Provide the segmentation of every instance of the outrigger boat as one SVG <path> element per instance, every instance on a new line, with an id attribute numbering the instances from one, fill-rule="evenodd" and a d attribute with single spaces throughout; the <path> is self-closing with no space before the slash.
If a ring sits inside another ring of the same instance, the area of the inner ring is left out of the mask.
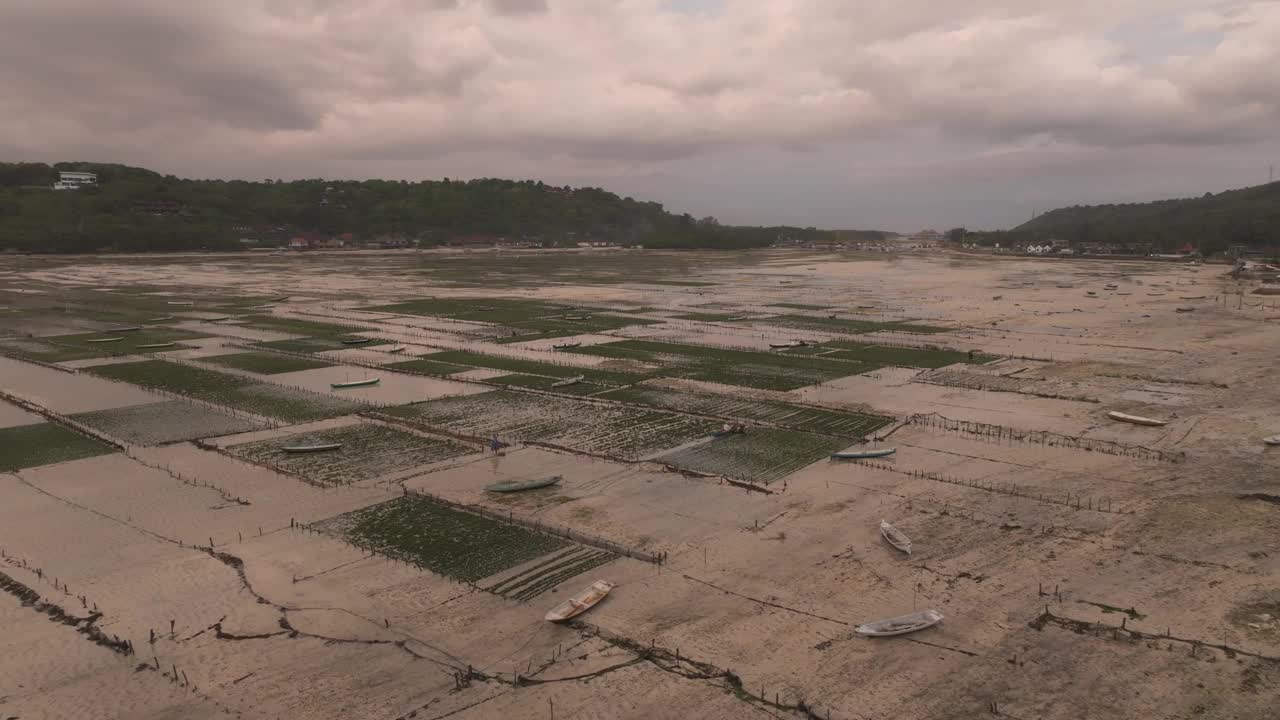
<path id="1" fill-rule="evenodd" d="M 342 447 L 342 443 L 329 443 L 325 444 L 300 445 L 290 446 L 285 446 L 280 449 L 287 453 L 308 453 L 330 451 L 337 450 Z"/>
<path id="2" fill-rule="evenodd" d="M 484 490 L 491 492 L 502 493 L 508 493 L 541 488 L 550 486 L 558 483 L 562 480 L 562 476 L 555 475 L 549 477 L 535 480 L 523 481 L 509 481 L 493 484 L 485 487 Z"/>
<path id="3" fill-rule="evenodd" d="M 545 619 L 552 622 L 562 622 L 570 619 L 585 612 L 603 600 L 615 586 L 612 582 L 598 580 L 581 592 L 558 605 L 546 614 Z"/>
<path id="4" fill-rule="evenodd" d="M 859 625 L 854 631 L 860 634 L 873 637 L 884 637 L 902 635 L 922 630 L 937 624 L 944 619 L 942 613 L 936 610 L 931 609 L 925 611 Z"/>
<path id="5" fill-rule="evenodd" d="M 353 381 L 338 383 L 331 383 L 331 389 L 342 389 L 364 387 L 376 385 L 380 382 L 380 378 L 366 379 L 368 380 Z"/>
<path id="6" fill-rule="evenodd" d="M 1138 425 L 1154 427 L 1158 427 L 1167 425 L 1168 421 L 1161 420 L 1126 414 L 1116 411 L 1111 411 L 1106 414 L 1111 419 Z"/>
<path id="7" fill-rule="evenodd" d="M 880 530 L 882 535 L 892 546 L 908 555 L 911 555 L 912 549 L 912 543 L 910 539 L 893 525 L 882 519 L 880 525 Z"/>
<path id="8" fill-rule="evenodd" d="M 838 452 L 831 455 L 831 459 L 836 460 L 850 460 L 876 458 L 888 456 L 896 453 L 896 448 L 885 448 L 881 449 L 873 449 L 867 450 Z"/>

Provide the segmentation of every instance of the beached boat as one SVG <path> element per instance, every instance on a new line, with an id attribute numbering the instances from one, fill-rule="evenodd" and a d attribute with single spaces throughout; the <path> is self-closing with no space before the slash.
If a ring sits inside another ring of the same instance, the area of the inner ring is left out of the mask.
<path id="1" fill-rule="evenodd" d="M 912 553 L 912 542 L 904 533 L 891 524 L 882 519 L 880 525 L 880 531 L 882 535 L 892 546 L 908 555 Z"/>
<path id="2" fill-rule="evenodd" d="M 564 319 L 571 321 L 582 321 L 589 320 L 591 316 L 579 315 L 572 316 L 565 316 Z"/>
<path id="3" fill-rule="evenodd" d="M 283 302 L 289 300 L 290 296 L 280 296 L 282 297 L 275 298 L 270 302 Z"/>
<path id="4" fill-rule="evenodd" d="M 1198 295 L 1196 296 L 1181 296 L 1181 299 L 1186 300 L 1200 300 L 1207 299 L 1207 295 Z"/>
<path id="5" fill-rule="evenodd" d="M 1086 295 L 1092 297 L 1096 297 L 1097 293 L 1094 291 L 1088 291 L 1087 290 Z"/>
<path id="6" fill-rule="evenodd" d="M 174 319 L 174 316 L 163 316 L 150 319 L 147 322 L 153 323 L 166 322 Z"/>
<path id="7" fill-rule="evenodd" d="M 729 321 L 744 321 L 750 319 L 749 316 L 743 315 L 738 316 L 734 316 L 727 319 Z"/>
<path id="8" fill-rule="evenodd" d="M 366 387 L 376 385 L 380 382 L 380 378 L 373 378 L 371 379 L 338 383 L 331 383 L 331 389 L 340 389 Z"/>
<path id="9" fill-rule="evenodd" d="M 1116 411 L 1109 411 L 1106 416 L 1114 420 L 1145 426 L 1158 427 L 1167 425 L 1169 421 L 1160 420 L 1127 414 Z"/>
<path id="10" fill-rule="evenodd" d="M 714 438 L 724 437 L 735 434 L 745 432 L 745 425 L 737 423 L 726 423 L 719 429 L 711 433 L 710 436 Z"/>
<path id="11" fill-rule="evenodd" d="M 552 383 L 551 387 L 555 388 L 571 386 L 583 381 L 585 378 L 584 374 Z"/>
<path id="12" fill-rule="evenodd" d="M 164 342 L 160 343 L 154 343 L 138 345 L 136 349 L 142 349 L 146 350 L 153 349 L 171 348 L 176 346 L 177 342 Z"/>
<path id="13" fill-rule="evenodd" d="M 167 304 L 177 306 L 190 306 L 194 305 L 193 301 L 168 301 Z"/>
<path id="14" fill-rule="evenodd" d="M 546 614 L 545 619 L 552 622 L 560 622 L 568 620 L 587 611 L 605 598 L 616 585 L 607 581 L 599 580 L 581 592 L 558 605 Z"/>
<path id="15" fill-rule="evenodd" d="M 1195 307 L 1178 307 L 1174 310 L 1178 313 L 1189 313 L 1195 311 Z"/>
<path id="16" fill-rule="evenodd" d="M 1110 290 L 1114 290 L 1118 289 L 1118 285 L 1114 284 L 1108 284 L 1104 286 L 1104 289 Z"/>
<path id="17" fill-rule="evenodd" d="M 142 326 L 138 325 L 139 326 L 127 326 L 111 328 L 103 331 L 109 333 L 132 332 L 143 330 Z"/>
<path id="18" fill-rule="evenodd" d="M 1116 292 L 1115 294 L 1119 296 L 1128 296 L 1133 294 L 1130 292 Z"/>
<path id="19" fill-rule="evenodd" d="M 366 344 L 371 342 L 371 338 L 353 338 L 349 339 L 345 339 L 340 342 L 345 345 L 357 345 Z"/>
<path id="20" fill-rule="evenodd" d="M 1271 446 L 1280 446 L 1280 435 L 1275 435 L 1263 439 L 1264 443 Z"/>
<path id="21" fill-rule="evenodd" d="M 205 322 L 220 322 L 225 321 L 230 319 L 230 316 L 219 316 L 221 317 L 208 318 Z"/>
<path id="22" fill-rule="evenodd" d="M 1150 296 L 1163 296 L 1166 294 L 1163 292 L 1148 292 L 1147 295 Z"/>
<path id="23" fill-rule="evenodd" d="M 873 637 L 884 637 L 901 635 L 914 632 L 928 628 L 942 621 L 944 617 L 941 612 L 932 609 L 889 619 L 872 622 L 857 626 L 854 631 L 860 634 Z"/>
<path id="24" fill-rule="evenodd" d="M 386 351 L 389 353 L 401 353 L 408 349 L 404 346 L 400 346 L 398 347 L 391 348 Z"/>
<path id="25" fill-rule="evenodd" d="M 125 339 L 121 336 L 119 337 L 98 338 L 94 339 L 86 339 L 85 342 L 92 343 L 110 343 L 122 341 Z"/>
<path id="26" fill-rule="evenodd" d="M 493 484 L 485 487 L 484 489 L 490 492 L 505 493 L 516 492 L 541 488 L 550 486 L 558 483 L 562 480 L 562 476 L 558 475 L 535 480 L 519 481 L 509 481 Z"/>
<path id="27" fill-rule="evenodd" d="M 261 304 L 263 305 L 252 306 L 251 309 L 260 310 L 267 309 L 271 309 L 275 307 L 275 304 Z"/>
<path id="28" fill-rule="evenodd" d="M 299 445 L 291 446 L 282 446 L 281 451 L 288 453 L 309 453 L 331 451 L 340 449 L 343 443 L 327 443 L 325 444 Z"/>
<path id="29" fill-rule="evenodd" d="M 573 342 L 571 343 L 553 344 L 553 349 L 562 350 L 576 348 L 581 346 L 581 342 Z"/>
<path id="30" fill-rule="evenodd" d="M 896 453 L 896 448 L 884 448 L 880 449 L 870 449 L 866 450 L 838 452 L 831 455 L 831 459 L 836 460 L 849 460 L 875 458 L 884 457 Z"/>
<path id="31" fill-rule="evenodd" d="M 770 347 L 774 349 L 787 349 L 807 346 L 807 342 L 797 340 L 784 343 L 770 343 Z"/>

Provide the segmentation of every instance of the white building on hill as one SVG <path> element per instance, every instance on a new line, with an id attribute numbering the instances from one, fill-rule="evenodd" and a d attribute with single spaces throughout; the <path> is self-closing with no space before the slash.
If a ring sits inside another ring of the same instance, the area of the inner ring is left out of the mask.
<path id="1" fill-rule="evenodd" d="M 54 190 L 75 190 L 84 187 L 97 187 L 97 176 L 93 173 L 61 171 L 59 181 L 52 186 Z"/>

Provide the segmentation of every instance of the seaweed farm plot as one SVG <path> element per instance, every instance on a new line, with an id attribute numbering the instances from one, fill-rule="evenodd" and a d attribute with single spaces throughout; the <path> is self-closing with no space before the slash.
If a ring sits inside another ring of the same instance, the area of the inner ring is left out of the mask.
<path id="1" fill-rule="evenodd" d="M 697 345 L 636 340 L 625 340 L 569 350 L 575 353 L 645 362 L 662 366 L 656 375 L 689 379 L 745 387 L 783 391 L 792 390 L 878 369 L 884 365 L 874 363 L 840 360 Z"/>
<path id="2" fill-rule="evenodd" d="M 674 466 L 745 481 L 768 484 L 848 446 L 848 440 L 794 431 L 758 428 L 666 454 L 655 459 Z"/>
<path id="3" fill-rule="evenodd" d="M 549 362 L 491 355 L 461 350 L 434 353 L 423 356 L 419 359 L 448 364 L 509 371 L 513 374 L 534 375 L 557 379 L 563 379 L 582 376 L 585 381 L 599 385 L 610 385 L 617 386 L 628 385 L 641 380 L 645 376 L 634 374 L 599 370 L 570 365 L 562 365 Z"/>
<path id="4" fill-rule="evenodd" d="M 159 360 L 142 361 L 94 367 L 89 371 L 97 375 L 126 382 L 146 388 L 169 392 L 225 406 L 242 411 L 292 422 L 320 419 L 353 412 L 367 406 L 326 395 L 260 382 L 236 375 Z"/>
<path id="5" fill-rule="evenodd" d="M 348 426 L 229 446 L 227 451 L 246 460 L 296 475 L 313 484 L 332 487 L 357 482 L 428 465 L 475 452 L 472 448 L 444 440 L 423 437 L 412 433 L 371 423 L 360 423 Z M 340 448 L 330 451 L 306 453 L 287 453 L 284 446 L 339 444 Z"/>
<path id="6" fill-rule="evenodd" d="M 784 327 L 817 331 L 856 334 L 864 334 L 888 330 L 924 334 L 929 334 L 950 332 L 949 328 L 919 324 L 912 324 L 907 321 L 875 321 L 829 317 L 789 314 L 775 316 L 768 319 L 769 324 Z"/>
<path id="7" fill-rule="evenodd" d="M 526 601 L 544 593 L 564 581 L 612 561 L 617 555 L 608 551 L 573 545 L 567 549 L 542 559 L 528 567 L 504 578 L 498 578 L 483 589 L 515 600 Z"/>
<path id="8" fill-rule="evenodd" d="M 642 385 L 600 393 L 599 398 L 639 404 L 736 420 L 750 420 L 766 422 L 797 430 L 861 439 L 893 421 L 887 417 L 817 408 L 772 401 L 741 399 L 730 396 L 704 393 L 685 392 Z"/>
<path id="9" fill-rule="evenodd" d="M 994 356 L 971 352 L 930 348 L 897 347 L 884 345 L 866 344 L 844 341 L 823 343 L 822 347 L 837 350 L 825 357 L 900 366 L 933 369 L 960 363 L 976 364 L 990 362 L 999 358 Z"/>
<path id="10" fill-rule="evenodd" d="M 116 449 L 95 439 L 82 435 L 60 425 L 52 423 L 39 423 L 0 429 L 0 471 L 10 471 L 92 457 L 115 452 Z"/>
<path id="11" fill-rule="evenodd" d="M 408 495 L 331 518 L 315 525 L 316 529 L 348 538 L 355 543 L 419 566 L 435 573 L 474 583 L 569 546 L 569 541 L 446 507 L 416 496 Z"/>
<path id="12" fill-rule="evenodd" d="M 208 407 L 180 400 L 174 400 L 84 413 L 71 416 L 75 420 L 115 438 L 141 445 L 152 445 L 246 432 L 261 428 L 261 424 L 248 419 L 233 416 Z"/>
<path id="13" fill-rule="evenodd" d="M 266 375 L 279 374 L 326 367 L 332 367 L 331 363 L 315 359 L 303 358 L 271 353 L 247 352 L 204 358 L 203 362 L 240 370 Z"/>
<path id="14" fill-rule="evenodd" d="M 381 414 L 477 438 L 496 436 L 508 442 L 545 442 L 596 454 L 633 460 L 640 459 L 708 434 L 719 426 L 717 422 L 666 411 L 651 410 L 519 392 L 497 391 L 469 396 L 450 398 L 384 409 Z"/>

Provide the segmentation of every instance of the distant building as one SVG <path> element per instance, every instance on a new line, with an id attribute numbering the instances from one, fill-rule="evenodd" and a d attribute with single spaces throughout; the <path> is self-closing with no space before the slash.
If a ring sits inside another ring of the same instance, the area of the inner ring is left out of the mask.
<path id="1" fill-rule="evenodd" d="M 59 181 L 52 185 L 54 190 L 77 190 L 84 187 L 97 187 L 97 177 L 95 173 L 61 171 Z"/>

